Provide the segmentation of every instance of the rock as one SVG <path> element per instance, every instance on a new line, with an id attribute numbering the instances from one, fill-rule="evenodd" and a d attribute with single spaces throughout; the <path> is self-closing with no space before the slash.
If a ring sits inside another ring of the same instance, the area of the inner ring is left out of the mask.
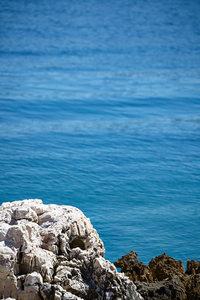
<path id="1" fill-rule="evenodd" d="M 187 269 L 186 273 L 189 275 L 193 275 L 200 274 L 200 262 L 197 262 L 193 260 L 190 261 L 189 259 L 187 262 Z"/>
<path id="2" fill-rule="evenodd" d="M 195 299 L 200 300 L 200 262 L 197 262 L 193 260 L 189 261 L 188 259 L 187 264 L 187 269 L 186 274 L 190 276 L 187 276 L 186 284 L 186 288 L 188 299 L 188 300 L 192 300 Z"/>
<path id="3" fill-rule="evenodd" d="M 30 286 L 35 285 L 39 284 L 37 285 L 43 284 L 43 280 L 42 276 L 38 273 L 37 272 L 33 272 L 33 273 L 28 274 L 25 279 L 25 286 Z"/>
<path id="4" fill-rule="evenodd" d="M 187 295 L 186 295 L 184 286 L 180 280 L 177 276 L 175 276 L 170 280 L 165 280 L 158 282 L 153 283 L 135 282 L 136 286 L 137 286 L 138 290 L 144 298 L 146 300 L 172 300 L 170 299 L 176 300 L 174 299 L 181 300 L 187 300 Z"/>
<path id="5" fill-rule="evenodd" d="M 114 264 L 116 267 L 121 268 L 121 272 L 125 273 L 125 275 L 129 277 L 130 280 L 134 281 L 149 282 L 153 282 L 153 278 L 151 273 L 149 267 L 144 264 L 145 263 L 139 262 L 138 261 L 138 256 L 136 252 L 132 251 L 131 252 L 125 255 L 120 259 L 116 262 Z"/>
<path id="6" fill-rule="evenodd" d="M 17 220 L 26 219 L 30 221 L 36 221 L 36 223 L 38 218 L 36 212 L 32 209 L 28 207 L 17 207 L 13 212 L 13 216 L 12 214 L 13 219 Z"/>
<path id="7" fill-rule="evenodd" d="M 158 300 L 200 300 L 200 262 L 196 262 L 193 260 L 187 262 L 187 271 L 185 271 L 182 261 L 177 261 L 165 254 L 159 256 L 154 258 L 150 261 L 149 266 L 144 265 L 142 262 L 138 262 L 138 255 L 133 251 L 124 256 L 113 264 L 117 267 L 121 268 L 121 271 L 133 281 L 137 287 L 138 292 L 142 295 L 145 300 L 151 300 L 149 299 Z"/>
<path id="8" fill-rule="evenodd" d="M 149 263 L 149 267 L 151 271 L 153 279 L 153 281 L 161 281 L 165 279 L 172 279 L 174 275 L 184 276 L 185 272 L 184 266 L 182 261 L 177 261 L 164 253 L 164 254 L 152 259 Z"/>
<path id="9" fill-rule="evenodd" d="M 136 286 L 125 276 L 117 272 L 115 266 L 103 258 L 105 250 L 102 242 L 89 220 L 81 211 L 76 208 L 70 206 L 44 205 L 40 199 L 30 200 L 17 201 L 10 203 L 3 203 L 0 208 L 0 296 L 4 299 L 9 297 L 20 300 L 80 300 L 85 299 L 92 300 L 111 299 L 116 300 L 143 299 L 136 289 Z"/>
<path id="10" fill-rule="evenodd" d="M 200 300 L 200 274 L 196 274 L 198 275 L 191 275 L 188 280 L 186 284 L 186 290 L 188 298 L 186 299 L 191 300 Z"/>

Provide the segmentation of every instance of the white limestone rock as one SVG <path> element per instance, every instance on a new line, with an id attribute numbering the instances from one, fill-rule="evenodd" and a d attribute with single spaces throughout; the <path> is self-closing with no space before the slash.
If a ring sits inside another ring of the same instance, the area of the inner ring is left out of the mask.
<path id="1" fill-rule="evenodd" d="M 70 206 L 44 205 L 41 200 L 35 199 L 3 203 L 0 208 L 0 298 L 5 299 L 32 300 L 47 300 L 51 299 L 60 300 L 80 300 L 84 299 L 93 300 L 101 300 L 105 299 L 116 300 L 143 299 L 137 292 L 134 284 L 116 270 L 115 266 L 103 258 L 105 250 L 103 244 L 97 232 L 90 222 L 79 209 Z"/>

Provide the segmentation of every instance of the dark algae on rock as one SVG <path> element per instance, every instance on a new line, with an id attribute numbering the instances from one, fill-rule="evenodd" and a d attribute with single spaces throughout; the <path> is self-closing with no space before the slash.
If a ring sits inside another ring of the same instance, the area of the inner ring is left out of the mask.
<path id="1" fill-rule="evenodd" d="M 187 268 L 186 272 L 182 261 L 177 261 L 171 257 L 165 254 L 165 253 L 154 258 L 150 261 L 148 266 L 142 262 L 138 262 L 138 256 L 136 252 L 132 251 L 125 255 L 114 263 L 116 267 L 121 268 L 121 272 L 125 273 L 127 277 L 134 282 L 137 287 L 137 291 L 143 296 L 145 300 L 200 300 L 200 263 L 193 260 L 187 262 Z"/>

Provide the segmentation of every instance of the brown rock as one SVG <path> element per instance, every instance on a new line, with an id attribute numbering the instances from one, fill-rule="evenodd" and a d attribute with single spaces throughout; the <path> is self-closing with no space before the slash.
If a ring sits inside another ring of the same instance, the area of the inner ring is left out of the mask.
<path id="1" fill-rule="evenodd" d="M 142 262 L 138 262 L 138 256 L 136 252 L 132 251 L 131 252 L 125 255 L 120 259 L 113 264 L 117 267 L 120 268 L 121 268 L 121 272 L 123 272 L 130 280 L 134 281 L 149 282 L 153 282 L 153 278 L 150 271 L 149 267 L 147 266 Z"/>
<path id="2" fill-rule="evenodd" d="M 187 262 L 187 269 L 186 273 L 189 275 L 191 275 L 200 274 L 200 262 L 197 262 L 193 260 L 190 261 L 189 259 Z"/>
<path id="3" fill-rule="evenodd" d="M 187 299 L 190 300 L 200 300 L 200 274 L 196 274 L 198 275 L 193 275 L 189 276 L 189 277 L 186 283 L 186 287 Z"/>
<path id="4" fill-rule="evenodd" d="M 184 276 L 185 272 L 184 266 L 182 261 L 177 261 L 164 253 L 164 254 L 161 255 L 152 259 L 149 264 L 149 267 L 151 271 L 151 273 L 153 277 L 153 281 L 161 281 L 165 279 L 172 279 L 174 275 L 183 276 Z"/>
<path id="5" fill-rule="evenodd" d="M 165 253 L 152 259 L 149 264 L 149 266 L 144 265 L 142 262 L 138 262 L 138 255 L 133 251 L 124 256 L 113 264 L 117 267 L 121 268 L 121 271 L 133 281 L 134 281 L 138 291 L 143 297 L 146 300 L 200 300 L 200 263 L 193 260 L 187 262 L 187 271 L 185 271 L 182 261 L 177 261 L 165 254 Z"/>

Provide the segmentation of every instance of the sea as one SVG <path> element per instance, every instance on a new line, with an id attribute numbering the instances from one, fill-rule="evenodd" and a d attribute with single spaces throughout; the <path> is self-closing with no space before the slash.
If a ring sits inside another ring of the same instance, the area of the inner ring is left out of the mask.
<path id="1" fill-rule="evenodd" d="M 33 0 L 0 0 L 0 203 L 33 198 L 42 199 L 45 204 L 71 205 L 79 208 L 89 218 L 103 241 L 106 250 L 105 258 L 113 262 L 132 250 L 138 252 L 138 259 L 147 264 L 154 257 L 164 253 L 186 263 L 188 259 L 200 260 L 200 0 L 170 0 L 165 1 L 155 0 Z"/>

